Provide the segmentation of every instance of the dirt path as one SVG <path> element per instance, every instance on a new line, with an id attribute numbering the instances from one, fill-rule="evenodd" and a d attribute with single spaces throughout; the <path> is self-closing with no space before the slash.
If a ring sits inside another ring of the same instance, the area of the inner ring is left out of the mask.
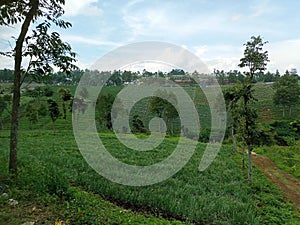
<path id="1" fill-rule="evenodd" d="M 300 180 L 297 179 L 291 175 L 277 168 L 277 167 L 268 157 L 264 156 L 258 155 L 254 153 L 253 156 L 253 160 L 257 167 L 261 169 L 268 178 L 273 182 L 279 186 L 282 192 L 287 199 L 292 202 L 296 205 L 299 211 L 300 211 Z"/>

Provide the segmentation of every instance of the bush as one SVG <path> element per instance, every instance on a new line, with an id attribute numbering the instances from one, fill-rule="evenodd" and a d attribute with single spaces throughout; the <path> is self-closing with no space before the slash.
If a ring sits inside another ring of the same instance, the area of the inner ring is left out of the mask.
<path id="1" fill-rule="evenodd" d="M 275 121 L 275 122 L 270 124 L 272 131 L 275 133 L 274 138 L 276 142 L 277 145 L 284 146 L 290 146 L 295 144 L 295 141 L 299 139 L 300 133 L 297 133 L 295 129 L 291 124 L 290 122 L 286 121 Z"/>
<path id="2" fill-rule="evenodd" d="M 273 127 L 271 127 L 267 125 L 261 125 L 257 131 L 256 136 L 258 137 L 255 140 L 255 144 L 259 146 L 265 145 L 267 146 L 271 146 L 275 144 L 275 134 L 272 128 Z"/>

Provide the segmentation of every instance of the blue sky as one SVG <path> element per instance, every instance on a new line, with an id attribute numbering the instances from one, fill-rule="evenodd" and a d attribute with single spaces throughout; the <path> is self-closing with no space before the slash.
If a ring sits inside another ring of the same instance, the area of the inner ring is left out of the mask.
<path id="1" fill-rule="evenodd" d="M 71 44 L 73 48 L 78 54 L 78 64 L 82 69 L 88 68 L 98 59 L 106 53 L 120 46 L 140 41 L 164 41 L 185 47 L 198 56 L 212 69 L 214 68 L 227 70 L 236 69 L 243 52 L 243 44 L 254 35 L 260 35 L 270 43 L 265 47 L 269 52 L 270 63 L 267 68 L 272 72 L 278 69 L 281 73 L 287 69 L 296 68 L 300 73 L 300 30 L 296 24 L 300 24 L 300 0 L 254 0 L 250 1 L 220 0 L 191 0 L 183 1 L 175 0 L 171 1 L 155 0 L 131 0 L 127 1 L 117 0 L 66 0 L 65 13 L 64 18 L 73 24 L 72 28 L 61 32 L 63 39 Z M 7 40 L 18 30 L 11 28 L 0 28 L 0 48 L 7 47 Z M 0 68 L 11 67 L 11 61 L 1 58 Z"/>

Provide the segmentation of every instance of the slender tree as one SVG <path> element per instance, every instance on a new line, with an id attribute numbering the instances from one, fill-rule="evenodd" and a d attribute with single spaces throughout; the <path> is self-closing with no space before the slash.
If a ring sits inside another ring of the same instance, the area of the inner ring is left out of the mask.
<path id="1" fill-rule="evenodd" d="M 231 128 L 231 133 L 233 140 L 233 153 L 236 153 L 237 147 L 237 135 L 239 128 L 240 123 L 241 125 L 241 101 L 243 85 L 239 83 L 226 90 L 224 96 L 227 107 L 230 113 L 231 118 L 230 122 Z"/>
<path id="2" fill-rule="evenodd" d="M 48 110 L 49 112 L 49 114 L 53 123 L 53 131 L 55 134 L 55 121 L 59 118 L 60 114 L 59 108 L 57 102 L 51 99 L 47 99 L 49 100 L 47 101 L 49 106 Z"/>
<path id="3" fill-rule="evenodd" d="M 67 109 L 66 108 L 66 103 L 72 99 L 72 96 L 69 89 L 65 88 L 60 88 L 58 91 L 59 94 L 62 100 L 63 114 L 63 119 L 66 120 Z"/>
<path id="4" fill-rule="evenodd" d="M 257 72 L 261 72 L 265 70 L 268 60 L 268 52 L 263 50 L 264 45 L 268 42 L 264 42 L 260 36 L 256 37 L 252 36 L 250 41 L 244 44 L 245 48 L 244 53 L 244 57 L 240 59 L 239 67 L 243 68 L 245 67 L 249 69 L 249 71 L 245 73 L 246 78 L 243 84 L 243 90 L 241 95 L 243 100 L 243 109 L 241 115 L 243 119 L 243 130 L 242 135 L 247 147 L 248 153 L 248 181 L 251 186 L 252 182 L 252 151 L 256 136 L 256 122 L 257 116 L 256 112 L 253 108 L 252 105 L 255 100 L 253 96 L 253 88 L 254 76 Z"/>
<path id="5" fill-rule="evenodd" d="M 59 33 L 52 31 L 52 24 L 61 28 L 68 28 L 72 25 L 60 18 L 64 13 L 63 6 L 66 2 L 62 0 L 0 0 L 0 25 L 5 26 L 13 26 L 17 24 L 21 25 L 20 31 L 18 36 L 15 40 L 15 45 L 11 51 L 7 52 L 2 52 L 3 55 L 13 58 L 14 62 L 14 84 L 12 105 L 10 145 L 9 170 L 14 177 L 17 177 L 17 160 L 18 138 L 19 123 L 20 93 L 20 87 L 25 78 L 30 78 L 36 81 L 40 81 L 52 73 L 52 66 L 68 72 L 72 69 L 78 69 L 74 65 L 75 57 L 75 53 L 71 51 L 70 45 L 61 40 Z M 27 58 L 29 62 L 25 68 L 22 63 L 24 58 Z M 30 31 L 30 25 L 36 25 Z"/>

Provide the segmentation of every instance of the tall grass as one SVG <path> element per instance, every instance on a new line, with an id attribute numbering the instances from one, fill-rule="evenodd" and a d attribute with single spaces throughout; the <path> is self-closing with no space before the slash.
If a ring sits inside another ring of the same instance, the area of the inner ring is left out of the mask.
<path id="1" fill-rule="evenodd" d="M 250 189 L 235 158 L 231 156 L 230 151 L 231 146 L 223 146 L 218 156 L 211 166 L 203 172 L 198 172 L 198 165 L 206 145 L 199 144 L 192 158 L 182 170 L 169 179 L 154 185 L 143 187 L 129 187 L 111 182 L 94 172 L 83 159 L 77 147 L 71 131 L 60 131 L 55 135 L 50 131 L 42 131 L 22 131 L 20 137 L 19 162 L 19 185 L 38 194 L 48 193 L 60 196 L 65 196 L 70 185 L 76 185 L 94 193 L 98 193 L 105 198 L 115 202 L 135 208 L 144 208 L 157 214 L 161 214 L 186 220 L 206 224 L 267 224 L 264 222 L 277 220 L 277 224 L 286 224 L 295 221 L 291 207 L 282 203 L 283 199 L 278 192 L 259 172 L 255 170 L 254 186 Z M 161 160 L 172 152 L 177 142 L 176 138 L 168 138 L 156 149 L 145 154 L 133 154 L 134 152 L 120 144 L 113 134 L 106 133 L 99 136 L 110 152 L 120 160 L 130 164 L 143 165 L 149 165 Z M 5 168 L 7 164 L 8 152 L 8 132 L 0 132 L 1 141 L 0 146 L 1 174 L 5 174 Z M 269 205 L 266 200 L 274 198 Z M 274 202 L 281 203 L 273 206 Z"/>

